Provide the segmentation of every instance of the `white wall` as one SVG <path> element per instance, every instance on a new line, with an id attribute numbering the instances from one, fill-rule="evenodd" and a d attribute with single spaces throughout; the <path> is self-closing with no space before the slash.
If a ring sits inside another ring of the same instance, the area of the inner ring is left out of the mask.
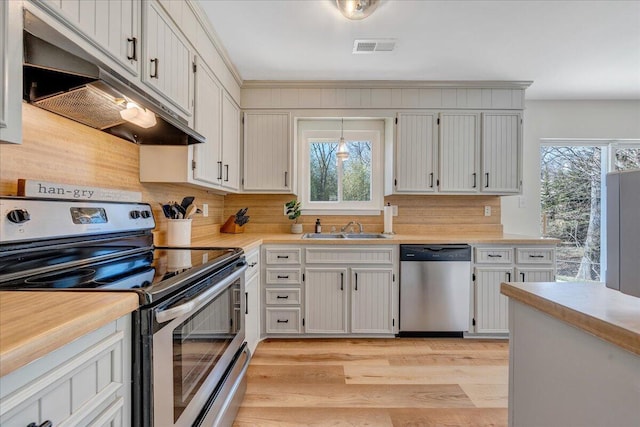
<path id="1" fill-rule="evenodd" d="M 540 138 L 573 138 L 640 139 L 640 101 L 543 101 L 527 100 L 525 104 L 523 143 L 523 196 L 503 197 L 501 210 L 504 232 L 540 236 Z M 519 197 L 523 198 L 524 206 L 519 207 Z"/>

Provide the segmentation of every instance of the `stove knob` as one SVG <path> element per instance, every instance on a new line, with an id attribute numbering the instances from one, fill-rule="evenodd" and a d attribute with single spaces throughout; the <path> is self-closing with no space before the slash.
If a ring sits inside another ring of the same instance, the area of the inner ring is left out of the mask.
<path id="1" fill-rule="evenodd" d="M 130 218 L 135 219 L 141 218 L 140 217 L 140 211 L 136 210 L 132 210 L 131 212 L 130 210 Z"/>
<path id="2" fill-rule="evenodd" d="M 151 217 L 151 212 L 146 210 L 142 210 L 144 211 L 141 211 L 141 216 L 146 219 Z"/>
<path id="3" fill-rule="evenodd" d="M 14 223 L 19 224 L 26 222 L 30 220 L 30 215 L 27 210 L 19 209 L 15 209 L 11 211 L 7 214 L 7 218 L 10 222 Z"/>

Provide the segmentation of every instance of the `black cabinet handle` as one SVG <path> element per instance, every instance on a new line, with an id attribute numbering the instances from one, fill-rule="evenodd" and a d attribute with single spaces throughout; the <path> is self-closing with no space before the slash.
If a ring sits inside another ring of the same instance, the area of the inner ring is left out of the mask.
<path id="1" fill-rule="evenodd" d="M 284 173 L 284 187 L 288 187 L 288 173 L 286 170 Z"/>
<path id="2" fill-rule="evenodd" d="M 288 319 L 284 320 L 281 320 L 279 319 L 278 318 L 277 323 L 288 323 L 289 321 Z"/>
<path id="3" fill-rule="evenodd" d="M 359 274 L 355 273 L 355 291 L 359 290 L 358 289 L 358 275 Z"/>
<path id="4" fill-rule="evenodd" d="M 154 58 L 149 61 L 153 64 L 154 64 L 154 72 L 152 73 L 150 73 L 150 78 L 158 78 L 158 72 L 159 60 L 158 58 Z"/>
<path id="5" fill-rule="evenodd" d="M 255 267 L 257 264 L 257 262 L 253 262 L 253 263 L 248 264 L 248 267 Z"/>
<path id="6" fill-rule="evenodd" d="M 245 292 L 245 314 L 248 314 L 248 292 Z"/>
<path id="7" fill-rule="evenodd" d="M 477 184 L 476 179 L 477 178 L 477 174 L 475 173 L 471 174 L 473 175 L 473 184 L 472 188 L 476 188 Z"/>
<path id="8" fill-rule="evenodd" d="M 488 254 L 487 256 L 491 258 L 502 258 L 502 255 L 498 254 Z"/>
<path id="9" fill-rule="evenodd" d="M 489 172 L 485 173 L 485 188 L 488 188 L 489 186 L 489 173 L 487 173 Z"/>
<path id="10" fill-rule="evenodd" d="M 529 255 L 529 258 L 544 258 L 544 255 Z"/>
<path id="11" fill-rule="evenodd" d="M 525 273 L 523 272 L 520 273 L 523 283 L 525 280 Z"/>
<path id="12" fill-rule="evenodd" d="M 289 277 L 289 275 L 277 275 L 277 278 L 280 279 L 288 279 Z"/>
<path id="13" fill-rule="evenodd" d="M 217 179 L 220 180 L 222 179 L 222 161 L 219 161 L 217 162 L 218 166 L 218 175 Z"/>
<path id="14" fill-rule="evenodd" d="M 27 427 L 52 427 L 53 424 L 52 423 L 50 420 L 46 420 L 46 421 L 39 425 L 38 425 L 34 422 L 30 423 Z"/>
<path id="15" fill-rule="evenodd" d="M 507 277 L 507 281 L 510 282 L 511 280 L 511 273 L 509 272 L 506 273 Z"/>
<path id="16" fill-rule="evenodd" d="M 284 296 L 277 295 L 276 298 L 279 299 L 288 299 L 289 297 L 288 295 Z"/>
<path id="17" fill-rule="evenodd" d="M 434 174 L 432 173 L 430 173 L 430 188 L 433 188 L 433 180 Z"/>
<path id="18" fill-rule="evenodd" d="M 127 59 L 137 61 L 137 38 L 135 37 L 130 37 L 132 38 L 127 38 L 127 40 L 132 46 L 132 52 L 131 56 L 127 56 Z"/>
<path id="19" fill-rule="evenodd" d="M 290 257 L 287 255 L 277 255 L 277 258 L 280 259 L 287 259 Z"/>
<path id="20" fill-rule="evenodd" d="M 341 279 L 341 285 L 340 290 L 343 291 L 344 289 L 344 273 L 342 272 L 340 273 Z"/>
<path id="21" fill-rule="evenodd" d="M 227 164 L 223 166 L 225 166 L 226 176 L 227 177 L 223 180 L 226 182 L 230 181 L 229 180 L 229 165 Z"/>

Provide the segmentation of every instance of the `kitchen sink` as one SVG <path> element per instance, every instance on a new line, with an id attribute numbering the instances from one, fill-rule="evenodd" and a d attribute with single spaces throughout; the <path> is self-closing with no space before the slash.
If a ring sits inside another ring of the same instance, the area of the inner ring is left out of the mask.
<path id="1" fill-rule="evenodd" d="M 391 236 L 380 233 L 307 233 L 302 236 L 303 239 L 370 239 L 387 238 L 391 238 Z"/>

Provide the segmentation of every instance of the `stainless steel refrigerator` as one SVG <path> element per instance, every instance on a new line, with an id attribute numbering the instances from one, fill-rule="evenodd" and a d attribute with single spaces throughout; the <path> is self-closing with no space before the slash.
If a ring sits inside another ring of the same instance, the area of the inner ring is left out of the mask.
<path id="1" fill-rule="evenodd" d="M 640 298 L 640 170 L 632 170 L 630 171 L 616 172 L 608 174 L 606 179 L 607 205 L 607 236 L 606 240 L 607 246 L 606 286 Z"/>

